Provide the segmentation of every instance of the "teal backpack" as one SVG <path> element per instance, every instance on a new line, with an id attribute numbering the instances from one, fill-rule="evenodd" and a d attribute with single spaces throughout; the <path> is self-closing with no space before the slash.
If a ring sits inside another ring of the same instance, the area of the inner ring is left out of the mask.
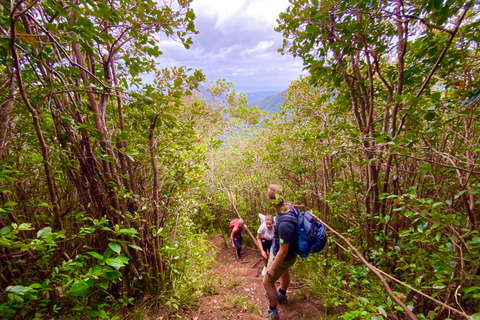
<path id="1" fill-rule="evenodd" d="M 310 254 L 321 252 L 325 247 L 327 240 L 323 225 L 315 220 L 308 212 L 301 212 L 292 205 L 287 214 L 277 218 L 276 223 L 279 223 L 283 221 L 289 221 L 296 224 L 296 232 L 295 236 L 298 244 L 294 252 L 300 257 L 305 258 Z"/>

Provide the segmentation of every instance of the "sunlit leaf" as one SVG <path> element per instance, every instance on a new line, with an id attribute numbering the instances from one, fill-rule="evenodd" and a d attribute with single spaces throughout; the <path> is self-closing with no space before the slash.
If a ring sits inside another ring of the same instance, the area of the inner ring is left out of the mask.
<path id="1" fill-rule="evenodd" d="M 112 249 L 114 252 L 119 253 L 121 252 L 121 246 L 119 244 L 115 243 L 109 243 L 108 245 L 110 249 Z"/>
<path id="2" fill-rule="evenodd" d="M 111 266 L 118 270 L 119 269 L 125 265 L 124 261 L 118 257 L 114 258 L 110 258 L 106 260 L 106 264 Z"/>
<path id="3" fill-rule="evenodd" d="M 89 252 L 87 253 L 98 259 L 99 260 L 103 260 L 103 256 L 100 254 L 96 252 Z"/>

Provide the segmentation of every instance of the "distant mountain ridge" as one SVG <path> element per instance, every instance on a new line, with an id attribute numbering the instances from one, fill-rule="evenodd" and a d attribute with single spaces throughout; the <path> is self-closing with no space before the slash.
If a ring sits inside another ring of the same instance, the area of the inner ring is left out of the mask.
<path id="1" fill-rule="evenodd" d="M 260 109 L 258 110 L 273 112 L 279 112 L 281 107 L 286 99 L 282 95 L 287 93 L 288 89 L 285 90 L 280 92 L 276 91 L 267 91 L 249 92 L 245 93 L 248 103 L 248 108 L 256 106 Z M 199 84 L 199 92 L 207 98 L 211 97 L 207 90 L 205 86 Z M 220 98 L 221 100 L 225 99 L 224 94 Z"/>
<path id="2" fill-rule="evenodd" d="M 282 96 L 288 92 L 287 88 L 281 92 L 279 92 L 265 96 L 264 98 L 258 101 L 253 102 L 249 102 L 252 100 L 248 99 L 248 94 L 247 92 L 248 106 L 250 108 L 256 106 L 261 110 L 266 110 L 270 112 L 279 112 L 281 107 L 285 101 L 285 98 Z M 268 91 L 261 91 L 264 92 L 270 92 Z"/>
<path id="3" fill-rule="evenodd" d="M 249 106 L 258 102 L 264 99 L 268 96 L 277 94 L 279 92 L 277 91 L 260 91 L 256 92 L 249 92 L 245 93 L 246 97 L 249 102 Z"/>

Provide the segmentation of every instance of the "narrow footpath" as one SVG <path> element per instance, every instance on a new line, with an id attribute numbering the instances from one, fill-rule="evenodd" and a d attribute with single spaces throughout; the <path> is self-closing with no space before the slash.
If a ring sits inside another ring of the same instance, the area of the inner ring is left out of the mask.
<path id="1" fill-rule="evenodd" d="M 235 248 L 225 248 L 225 243 L 220 235 L 210 239 L 217 249 L 216 258 L 211 270 L 212 280 L 212 294 L 206 295 L 200 298 L 199 307 L 191 310 L 184 314 L 185 319 L 197 320 L 240 319 L 246 320 L 250 319 L 255 320 L 266 319 L 262 317 L 268 306 L 267 298 L 262 283 L 261 272 L 263 268 L 261 256 L 258 251 L 247 247 L 243 247 L 241 260 L 235 257 Z M 293 277 L 287 294 L 289 300 L 287 304 L 278 304 L 280 318 L 286 320 L 307 319 L 311 320 L 324 319 L 323 305 L 318 301 L 306 296 L 302 292 L 303 283 L 295 282 Z"/>

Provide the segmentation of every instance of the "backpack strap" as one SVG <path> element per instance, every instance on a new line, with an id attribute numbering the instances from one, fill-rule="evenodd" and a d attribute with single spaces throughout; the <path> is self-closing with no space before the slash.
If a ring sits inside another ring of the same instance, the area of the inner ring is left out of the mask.
<path id="1" fill-rule="evenodd" d="M 277 217 L 275 224 L 277 224 L 281 222 L 291 222 L 297 225 L 298 221 L 298 213 L 291 209 L 282 215 Z"/>
<path id="2" fill-rule="evenodd" d="M 289 211 L 282 215 L 277 217 L 275 221 L 274 230 L 275 237 L 278 238 L 279 234 L 278 233 L 278 227 L 280 223 L 284 222 L 288 222 L 292 223 L 295 227 L 295 234 L 298 230 L 298 213 L 292 210 L 289 210 Z"/>

